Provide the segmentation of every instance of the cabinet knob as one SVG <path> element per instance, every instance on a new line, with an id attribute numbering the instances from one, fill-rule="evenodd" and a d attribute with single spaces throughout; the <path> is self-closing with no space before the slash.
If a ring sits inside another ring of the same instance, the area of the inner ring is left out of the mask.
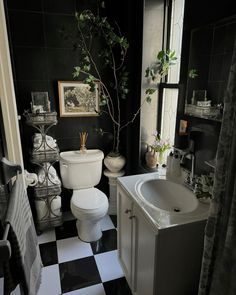
<path id="1" fill-rule="evenodd" d="M 126 209 L 124 213 L 126 214 L 131 213 L 131 209 Z"/>
<path id="2" fill-rule="evenodd" d="M 130 219 L 134 219 L 135 217 L 135 215 L 133 215 L 128 218 Z"/>

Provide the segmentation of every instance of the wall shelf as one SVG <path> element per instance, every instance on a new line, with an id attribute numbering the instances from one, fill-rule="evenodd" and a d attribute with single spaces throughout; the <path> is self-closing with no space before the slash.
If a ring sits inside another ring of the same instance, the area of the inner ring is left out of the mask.
<path id="1" fill-rule="evenodd" d="M 209 166 L 214 169 L 216 168 L 216 159 L 212 159 L 214 160 L 209 160 L 205 161 L 205 164 Z"/>
<path id="2" fill-rule="evenodd" d="M 34 188 L 35 205 L 37 214 L 37 220 L 36 222 L 38 231 L 42 231 L 49 228 L 62 225 L 63 221 L 62 218 L 60 197 L 61 189 L 61 185 L 60 181 L 56 183 L 50 173 L 50 169 L 59 159 L 59 150 L 58 146 L 54 142 L 53 146 L 47 139 L 47 133 L 49 129 L 53 126 L 57 124 L 57 112 L 33 114 L 26 112 L 25 115 L 26 119 L 26 123 L 31 126 L 38 130 L 41 135 L 39 138 L 39 143 L 37 148 L 34 147 L 31 153 L 31 163 L 37 165 L 44 174 L 43 179 L 39 180 L 38 184 Z"/>

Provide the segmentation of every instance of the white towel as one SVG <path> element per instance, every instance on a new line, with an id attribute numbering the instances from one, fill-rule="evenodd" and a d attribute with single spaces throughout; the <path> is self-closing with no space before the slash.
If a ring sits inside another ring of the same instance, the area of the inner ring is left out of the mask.
<path id="1" fill-rule="evenodd" d="M 20 276 L 20 282 L 25 294 L 30 295 L 36 295 L 41 281 L 41 272 L 42 264 L 34 225 L 31 211 L 27 195 L 23 183 L 22 179 L 17 179 L 15 182 L 11 192 L 10 197 L 6 220 L 10 225 L 10 230 L 7 238 L 10 240 L 12 251 L 12 255 L 8 263 L 9 263 L 5 268 L 6 271 L 4 281 L 4 286 L 5 294 L 10 294 L 18 282 Z"/>

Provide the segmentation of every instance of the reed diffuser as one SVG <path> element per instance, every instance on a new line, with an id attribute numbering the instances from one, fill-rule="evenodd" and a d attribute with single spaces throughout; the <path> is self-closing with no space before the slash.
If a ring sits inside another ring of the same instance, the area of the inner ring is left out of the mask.
<path id="1" fill-rule="evenodd" d="M 88 133 L 86 132 L 81 132 L 79 133 L 80 137 L 80 151 L 85 152 L 86 152 L 87 148 L 86 150 L 86 143 L 88 135 Z"/>

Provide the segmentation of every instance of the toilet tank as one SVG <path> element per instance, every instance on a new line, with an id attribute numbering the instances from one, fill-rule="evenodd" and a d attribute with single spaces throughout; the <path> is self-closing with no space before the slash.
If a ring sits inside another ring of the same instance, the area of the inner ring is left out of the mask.
<path id="1" fill-rule="evenodd" d="M 89 188 L 95 186 L 100 182 L 102 170 L 102 163 L 104 156 L 103 151 L 96 149 L 92 149 L 90 150 L 86 150 L 86 152 L 76 151 L 68 151 L 60 153 L 60 170 L 62 181 L 64 187 L 70 189 L 80 189 Z"/>

